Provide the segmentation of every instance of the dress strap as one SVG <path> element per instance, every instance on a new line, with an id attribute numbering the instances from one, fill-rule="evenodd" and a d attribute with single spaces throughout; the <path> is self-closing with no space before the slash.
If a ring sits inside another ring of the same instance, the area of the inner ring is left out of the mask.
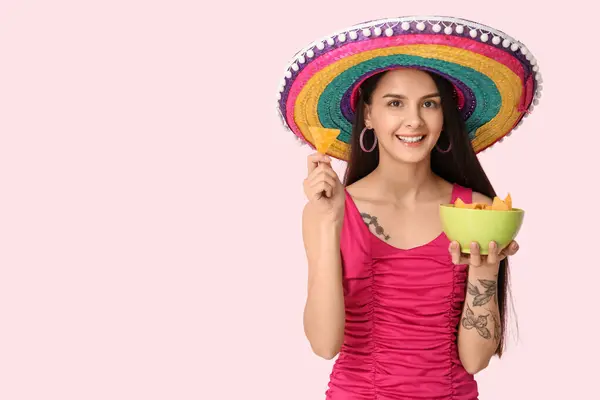
<path id="1" fill-rule="evenodd" d="M 370 257 L 371 251 L 370 240 L 371 238 L 369 230 L 364 221 L 357 206 L 348 191 L 344 187 L 345 199 L 345 208 L 342 231 L 341 232 L 341 248 L 343 256 L 348 257 Z"/>
<path id="2" fill-rule="evenodd" d="M 472 203 L 472 189 L 464 187 L 455 183 L 453 186 L 452 194 L 452 198 L 451 202 L 454 203 L 459 197 L 463 202 L 468 203 Z"/>

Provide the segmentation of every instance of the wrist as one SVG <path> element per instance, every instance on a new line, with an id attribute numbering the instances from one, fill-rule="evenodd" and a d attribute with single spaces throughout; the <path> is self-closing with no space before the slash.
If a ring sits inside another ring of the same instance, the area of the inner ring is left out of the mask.
<path id="1" fill-rule="evenodd" d="M 492 278 L 497 276 L 499 271 L 499 263 L 490 265 L 473 266 L 469 266 L 468 275 L 473 278 L 484 278 L 482 279 Z"/>

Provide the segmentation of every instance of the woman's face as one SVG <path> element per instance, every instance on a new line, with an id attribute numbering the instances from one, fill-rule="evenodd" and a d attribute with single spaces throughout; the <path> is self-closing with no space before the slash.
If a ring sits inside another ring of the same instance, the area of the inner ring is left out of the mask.
<path id="1" fill-rule="evenodd" d="M 408 163 L 417 163 L 427 158 L 437 142 L 443 127 L 443 114 L 440 95 L 434 81 L 427 73 L 414 69 L 398 69 L 387 72 L 380 80 L 372 96 L 371 104 L 365 106 L 365 123 L 367 127 L 374 130 L 379 142 L 380 152 L 386 152 L 394 159 Z"/>

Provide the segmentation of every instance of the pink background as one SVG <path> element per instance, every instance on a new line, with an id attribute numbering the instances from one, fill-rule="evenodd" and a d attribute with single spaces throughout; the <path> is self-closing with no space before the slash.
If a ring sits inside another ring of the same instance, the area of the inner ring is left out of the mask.
<path id="1" fill-rule="evenodd" d="M 538 59 L 545 83 L 541 104 L 516 134 L 480 157 L 499 194 L 510 191 L 516 205 L 527 210 L 525 224 L 519 236 L 522 251 L 513 258 L 513 285 L 520 335 L 512 334 L 507 355 L 478 375 L 481 399 L 590 399 L 597 398 L 598 309 L 600 269 L 597 194 L 600 151 L 597 78 L 588 79 L 597 67 L 596 19 L 580 0 L 553 6 L 510 0 L 492 3 L 480 1 L 376 2 L 308 0 L 270 4 L 261 1 L 203 4 L 199 1 L 1 1 L 0 11 L 0 400 L 232 399 L 291 400 L 323 399 L 332 363 L 313 356 L 303 334 L 302 316 L 306 287 L 306 268 L 300 226 L 307 147 L 300 147 L 281 126 L 275 111 L 276 94 L 286 63 L 295 52 L 312 40 L 354 23 L 387 16 L 433 14 L 461 16 L 495 26 L 525 43 Z"/>

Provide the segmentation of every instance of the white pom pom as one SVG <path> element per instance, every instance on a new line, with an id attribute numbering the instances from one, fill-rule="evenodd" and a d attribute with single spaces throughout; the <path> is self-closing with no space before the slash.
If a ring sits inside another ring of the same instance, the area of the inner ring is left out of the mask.
<path id="1" fill-rule="evenodd" d="M 535 57 L 533 57 L 529 60 L 531 65 L 533 66 L 537 64 L 537 59 L 536 61 Z"/>
<path id="2" fill-rule="evenodd" d="M 391 28 L 387 28 L 385 31 L 385 35 L 389 37 L 391 37 L 393 34 L 393 29 Z"/>
<path id="3" fill-rule="evenodd" d="M 350 39 L 352 40 L 356 40 L 358 37 L 358 35 L 356 31 L 351 31 L 349 34 Z"/>
<path id="4" fill-rule="evenodd" d="M 533 102 L 533 103 L 536 107 L 539 103 L 539 99 L 534 99 Z"/>
<path id="5" fill-rule="evenodd" d="M 343 33 L 338 35 L 338 40 L 341 42 L 345 42 L 346 40 L 346 34 Z"/>
<path id="6" fill-rule="evenodd" d="M 448 35 L 452 34 L 453 30 L 452 27 L 449 26 L 444 29 L 444 33 Z"/>
<path id="7" fill-rule="evenodd" d="M 382 34 L 382 31 L 380 27 L 376 27 L 375 29 L 374 27 L 374 35 L 378 37 Z"/>
<path id="8" fill-rule="evenodd" d="M 280 91 L 277 95 L 277 99 L 278 101 L 281 100 L 281 96 L 282 98 L 281 93 Z"/>
<path id="9" fill-rule="evenodd" d="M 539 72 L 535 74 L 535 79 L 539 82 L 541 79 L 542 78 L 540 73 Z"/>
<path id="10" fill-rule="evenodd" d="M 538 90 L 537 92 L 536 90 L 535 97 L 537 98 L 541 98 L 542 94 L 542 92 Z"/>
<path id="11" fill-rule="evenodd" d="M 459 34 L 463 34 L 464 30 L 464 26 L 460 25 L 459 24 L 456 28 L 456 32 Z"/>
<path id="12" fill-rule="evenodd" d="M 333 46 L 335 43 L 334 39 L 330 37 L 330 38 L 327 39 L 327 42 L 329 46 Z"/>
<path id="13" fill-rule="evenodd" d="M 294 64 L 293 63 L 291 67 L 294 71 L 298 71 L 299 70 L 299 66 L 295 63 Z"/>
<path id="14" fill-rule="evenodd" d="M 317 47 L 319 50 L 323 50 L 325 46 L 323 42 L 319 42 L 317 45 Z"/>
<path id="15" fill-rule="evenodd" d="M 477 36 L 477 30 L 473 29 L 471 29 L 469 33 L 472 38 L 476 38 Z"/>
<path id="16" fill-rule="evenodd" d="M 432 29 L 434 32 L 439 33 L 441 30 L 442 29 L 440 25 L 439 24 L 435 24 Z"/>
<path id="17" fill-rule="evenodd" d="M 508 48 L 511 44 L 510 40 L 506 39 L 504 39 L 502 44 L 504 48 Z"/>
<path id="18" fill-rule="evenodd" d="M 524 55 L 527 55 L 529 53 L 527 48 L 526 47 L 522 47 L 521 49 L 521 53 Z"/>
<path id="19" fill-rule="evenodd" d="M 301 64 L 304 64 L 306 61 L 305 56 L 301 56 L 298 58 L 298 62 Z"/>
<path id="20" fill-rule="evenodd" d="M 291 71 L 288 70 L 287 72 L 286 70 L 285 77 L 289 79 L 290 77 L 291 79 L 292 75 Z"/>
<path id="21" fill-rule="evenodd" d="M 514 51 L 516 51 L 520 48 L 519 47 L 518 43 L 513 43 L 511 46 L 511 50 Z"/>
<path id="22" fill-rule="evenodd" d="M 423 31 L 425 28 L 425 24 L 423 22 L 419 22 L 416 27 L 417 27 L 418 30 Z"/>
<path id="23" fill-rule="evenodd" d="M 306 52 L 306 56 L 309 58 L 313 58 L 314 56 L 314 52 L 313 50 L 309 50 Z"/>
<path id="24" fill-rule="evenodd" d="M 367 28 L 365 29 L 363 29 L 362 32 L 363 36 L 368 37 L 372 36 L 371 35 L 371 30 Z"/>
<path id="25" fill-rule="evenodd" d="M 482 34 L 480 38 L 482 42 L 487 42 L 489 39 L 489 35 L 485 33 L 483 34 Z"/>
<path id="26" fill-rule="evenodd" d="M 496 45 L 500 44 L 501 40 L 501 38 L 497 36 L 494 36 L 492 40 L 492 42 L 495 46 Z"/>
<path id="27" fill-rule="evenodd" d="M 408 31 L 410 28 L 410 23 L 408 22 L 403 22 L 401 25 L 401 27 L 404 31 Z"/>

